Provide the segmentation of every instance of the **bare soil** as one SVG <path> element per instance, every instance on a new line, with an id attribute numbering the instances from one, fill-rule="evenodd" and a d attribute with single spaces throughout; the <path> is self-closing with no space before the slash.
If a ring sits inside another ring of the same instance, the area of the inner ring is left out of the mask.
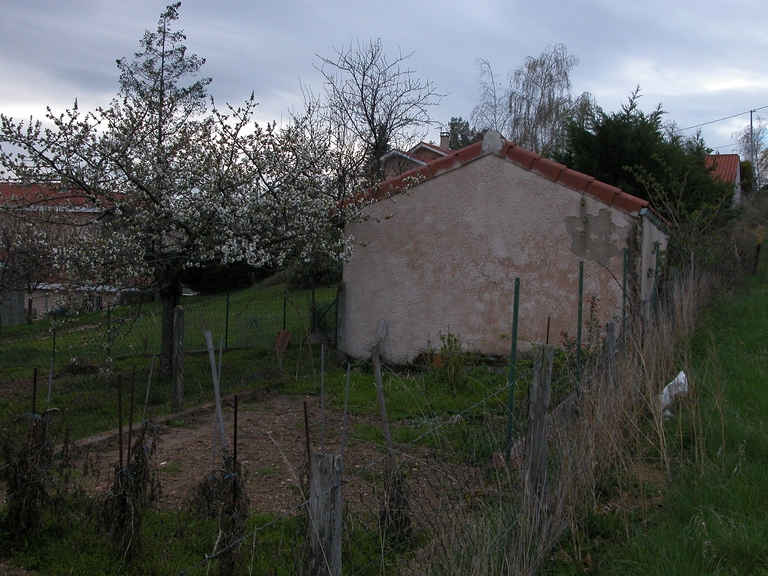
<path id="1" fill-rule="evenodd" d="M 292 396 L 275 393 L 267 393 L 254 400 L 238 404 L 238 438 L 237 459 L 245 469 L 246 487 L 252 511 L 282 513 L 305 501 L 307 439 L 304 416 L 304 401 L 307 405 L 311 450 L 320 450 L 321 422 L 319 396 Z M 217 433 L 217 450 L 213 451 L 215 408 L 211 407 L 177 416 L 157 425 L 158 441 L 154 461 L 158 468 L 161 486 L 161 496 L 157 506 L 166 509 L 183 509 L 192 490 L 212 471 L 221 467 L 222 459 L 221 443 Z M 94 495 L 107 492 L 112 484 L 114 471 L 119 459 L 118 439 L 114 436 L 90 445 L 88 451 L 95 464 L 97 480 L 91 486 Z M 377 459 L 381 454 L 378 447 L 369 443 L 347 441 L 344 460 L 345 473 L 349 474 Z M 342 412 L 326 409 L 324 447 L 327 453 L 339 453 L 342 436 Z M 224 400 L 223 415 L 229 452 L 233 451 L 233 399 Z M 347 426 L 350 430 L 355 424 L 369 418 L 349 415 Z M 124 450 L 127 451 L 127 431 L 124 430 Z"/>

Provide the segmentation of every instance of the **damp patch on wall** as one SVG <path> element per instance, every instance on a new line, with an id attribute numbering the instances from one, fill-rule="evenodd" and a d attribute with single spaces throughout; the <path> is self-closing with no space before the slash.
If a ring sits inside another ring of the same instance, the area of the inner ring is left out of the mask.
<path id="1" fill-rule="evenodd" d="M 585 214 L 581 216 L 567 217 L 564 220 L 567 232 L 571 238 L 571 252 L 582 260 L 597 262 L 605 266 L 612 257 L 622 257 L 624 244 L 623 240 L 628 231 L 619 228 L 613 223 L 611 212 L 607 209 L 600 209 L 597 215 Z"/>

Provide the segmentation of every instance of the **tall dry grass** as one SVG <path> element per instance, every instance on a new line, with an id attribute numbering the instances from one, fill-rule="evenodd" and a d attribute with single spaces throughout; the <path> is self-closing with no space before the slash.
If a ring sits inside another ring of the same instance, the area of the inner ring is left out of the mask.
<path id="1" fill-rule="evenodd" d="M 646 512 L 656 494 L 647 492 L 648 483 L 663 483 L 669 479 L 671 460 L 677 456 L 670 452 L 659 396 L 664 386 L 682 370 L 688 375 L 692 396 L 696 394 L 696 370 L 691 367 L 685 344 L 696 329 L 698 315 L 716 288 L 714 277 L 694 265 L 677 274 L 670 275 L 663 298 L 658 300 L 655 310 L 645 315 L 636 314 L 625 326 L 615 354 L 594 365 L 577 392 L 549 413 L 549 473 L 547 490 L 542 497 L 524 488 L 525 480 L 517 469 L 507 469 L 501 484 L 491 497 L 467 510 L 442 537 L 448 554 L 440 561 L 435 573 L 531 575 L 535 573 L 567 532 L 573 541 L 570 547 L 580 559 L 580 529 L 587 517 L 609 511 Z"/>

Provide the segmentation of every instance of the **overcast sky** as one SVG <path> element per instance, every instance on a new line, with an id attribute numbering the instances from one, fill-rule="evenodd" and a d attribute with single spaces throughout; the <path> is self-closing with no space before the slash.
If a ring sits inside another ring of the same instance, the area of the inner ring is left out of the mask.
<path id="1" fill-rule="evenodd" d="M 259 121 L 286 119 L 288 110 L 302 108 L 301 84 L 320 92 L 322 88 L 317 55 L 330 56 L 354 39 L 382 39 L 387 55 L 412 53 L 408 64 L 446 96 L 431 115 L 445 125 L 453 115 L 469 118 L 477 99 L 477 59 L 487 59 L 504 81 L 507 72 L 522 64 L 526 56 L 538 56 L 547 46 L 562 42 L 581 62 L 572 74 L 574 92 L 590 91 L 605 111 L 617 110 L 637 85 L 641 85 L 641 109 L 651 111 L 659 102 L 681 129 L 766 106 L 756 113 L 768 118 L 768 34 L 766 28 L 768 5 L 764 0 L 698 1 L 626 0 L 480 0 L 404 1 L 183 0 L 177 25 L 186 31 L 188 50 L 207 59 L 202 73 L 213 78 L 209 91 L 218 103 L 244 101 L 253 90 L 259 103 Z M 108 104 L 119 88 L 115 59 L 132 56 L 145 29 L 153 29 L 168 0 L 0 0 L 0 112 L 14 117 L 43 116 L 46 106 L 60 112 L 77 98 L 83 110 Z M 749 124 L 749 113 L 701 127 L 708 145 L 724 154 L 733 151 L 732 132 Z M 437 128 L 426 139 L 439 141 Z"/>

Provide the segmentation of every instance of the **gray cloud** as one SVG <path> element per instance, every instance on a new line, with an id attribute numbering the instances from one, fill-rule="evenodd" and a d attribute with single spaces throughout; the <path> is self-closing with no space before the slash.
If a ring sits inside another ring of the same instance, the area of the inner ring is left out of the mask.
<path id="1" fill-rule="evenodd" d="M 502 78 L 529 55 L 537 56 L 549 45 L 564 42 L 581 63 L 572 76 L 575 91 L 591 91 L 606 111 L 618 109 L 638 83 L 643 88 L 642 108 L 649 110 L 660 102 L 680 127 L 698 124 L 768 104 L 768 84 L 764 79 L 764 62 L 768 61 L 768 39 L 761 27 L 768 8 L 759 0 L 678 2 L 597 0 L 557 1 L 452 1 L 433 3 L 328 0 L 322 3 L 306 1 L 184 0 L 179 25 L 187 32 L 189 50 L 208 59 L 203 72 L 214 79 L 210 92 L 218 102 L 240 103 L 253 91 L 260 103 L 259 119 L 263 121 L 285 117 L 288 110 L 302 106 L 300 81 L 318 93 L 321 89 L 316 54 L 332 56 L 334 46 L 348 45 L 351 40 L 381 37 L 389 54 L 415 52 L 409 63 L 447 95 L 434 117 L 445 124 L 453 116 L 469 117 L 477 96 L 477 58 L 487 58 Z M 0 28 L 0 111 L 18 115 L 42 114 L 46 103 L 57 109 L 71 104 L 76 96 L 85 108 L 107 103 L 117 90 L 116 58 L 132 55 L 144 30 L 154 28 L 166 0 L 68 0 L 4 0 Z M 748 117 L 703 128 L 708 143 L 727 152 L 734 124 L 748 122 Z"/>

